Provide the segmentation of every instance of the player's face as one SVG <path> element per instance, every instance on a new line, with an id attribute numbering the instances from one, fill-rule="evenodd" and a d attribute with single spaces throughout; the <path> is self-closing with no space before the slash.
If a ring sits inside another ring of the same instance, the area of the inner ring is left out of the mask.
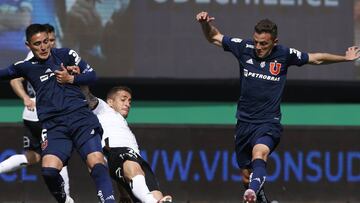
<path id="1" fill-rule="evenodd" d="M 50 48 L 55 48 L 56 46 L 56 36 L 54 32 L 49 32 L 48 35 L 50 44 Z"/>
<path id="2" fill-rule="evenodd" d="M 120 113 L 126 119 L 130 110 L 131 106 L 132 97 L 130 93 L 126 91 L 122 90 L 116 93 L 113 98 L 108 100 L 108 102 L 109 106 L 113 108 L 116 112 Z"/>
<path id="3" fill-rule="evenodd" d="M 41 32 L 36 34 L 31 37 L 30 41 L 26 42 L 26 44 L 28 47 L 33 53 L 36 58 L 40 59 L 45 60 L 49 57 L 50 53 L 50 43 L 48 35 L 49 34 L 45 32 Z"/>
<path id="4" fill-rule="evenodd" d="M 264 58 L 270 54 L 273 48 L 276 44 L 278 40 L 279 39 L 273 39 L 273 38 L 270 33 L 262 33 L 260 34 L 255 32 L 253 36 L 253 38 L 255 49 L 256 55 L 260 58 Z"/>

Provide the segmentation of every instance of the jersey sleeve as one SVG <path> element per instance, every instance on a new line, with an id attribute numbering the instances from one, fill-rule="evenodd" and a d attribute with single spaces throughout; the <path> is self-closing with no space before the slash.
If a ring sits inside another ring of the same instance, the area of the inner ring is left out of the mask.
<path id="1" fill-rule="evenodd" d="M 71 49 L 66 49 L 68 53 L 68 64 L 66 65 L 75 65 L 79 67 L 81 72 L 82 73 L 86 72 L 90 72 L 93 71 L 89 64 L 88 64 L 81 58 L 77 52 Z"/>
<path id="2" fill-rule="evenodd" d="M 300 52 L 300 51 L 293 48 L 287 48 L 288 58 L 287 56 L 288 63 L 291 67 L 291 65 L 301 66 L 308 63 L 309 59 L 308 53 Z"/>
<path id="3" fill-rule="evenodd" d="M 23 61 L 19 61 L 21 62 L 18 62 L 14 64 L 9 66 L 8 68 L 4 69 L 0 69 L 0 79 L 6 80 L 15 78 L 20 77 L 22 76 L 21 71 L 21 69 L 20 69 L 18 64 L 21 63 L 23 63 Z"/>
<path id="4" fill-rule="evenodd" d="M 98 116 L 99 115 L 105 112 L 107 107 L 107 106 L 106 102 L 99 98 L 97 98 L 98 100 L 98 104 L 95 109 L 92 110 L 94 114 Z"/>
<path id="5" fill-rule="evenodd" d="M 78 55 L 74 50 L 68 49 L 68 64 L 66 65 L 75 65 L 79 67 L 80 69 L 80 74 L 74 76 L 74 84 L 81 85 L 89 85 L 95 82 L 96 80 L 96 74 L 93 68 Z"/>
<path id="6" fill-rule="evenodd" d="M 245 41 L 239 38 L 232 38 L 228 36 L 224 36 L 222 40 L 222 44 L 224 51 L 227 51 L 232 53 L 235 57 L 239 57 L 242 55 L 245 45 Z"/>

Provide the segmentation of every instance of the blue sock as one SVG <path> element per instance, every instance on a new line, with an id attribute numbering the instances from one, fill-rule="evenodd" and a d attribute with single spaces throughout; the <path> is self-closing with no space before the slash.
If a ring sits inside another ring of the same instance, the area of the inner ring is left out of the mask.
<path id="1" fill-rule="evenodd" d="M 265 182 L 266 176 L 266 163 L 264 160 L 260 159 L 256 159 L 252 161 L 252 166 L 253 172 L 250 177 L 250 180 L 249 189 L 253 189 L 257 194 Z"/>
<path id="2" fill-rule="evenodd" d="M 51 193 L 59 203 L 64 203 L 66 199 L 66 194 L 64 190 L 64 181 L 59 172 L 61 171 L 57 169 L 49 167 L 43 167 L 42 170 L 42 175 L 44 179 L 47 186 Z"/>
<path id="3" fill-rule="evenodd" d="M 101 203 L 115 203 L 115 199 L 113 193 L 112 184 L 107 167 L 105 165 L 101 164 L 96 164 L 92 169 L 91 174 L 90 174 L 94 181 L 96 185 L 97 193 L 97 195 Z"/>

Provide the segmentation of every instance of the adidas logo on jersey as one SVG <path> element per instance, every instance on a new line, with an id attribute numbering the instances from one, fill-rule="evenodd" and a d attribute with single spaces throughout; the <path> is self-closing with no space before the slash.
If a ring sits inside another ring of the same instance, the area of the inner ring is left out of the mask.
<path id="1" fill-rule="evenodd" d="M 49 73 L 53 71 L 49 68 L 45 71 L 45 73 Z"/>
<path id="2" fill-rule="evenodd" d="M 250 57 L 250 59 L 246 61 L 246 63 L 254 65 L 252 64 L 254 64 L 252 59 Z"/>
<path id="3" fill-rule="evenodd" d="M 248 44 L 246 44 L 246 48 L 249 48 L 254 49 L 254 45 Z"/>

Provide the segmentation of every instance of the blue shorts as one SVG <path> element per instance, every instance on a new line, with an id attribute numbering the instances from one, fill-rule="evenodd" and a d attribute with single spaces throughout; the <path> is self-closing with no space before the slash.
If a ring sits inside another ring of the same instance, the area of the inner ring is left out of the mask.
<path id="1" fill-rule="evenodd" d="M 61 159 L 64 165 L 67 165 L 67 162 L 71 155 L 73 148 L 75 147 L 84 161 L 88 154 L 97 151 L 102 152 L 101 142 L 102 130 L 101 126 L 97 118 L 91 111 L 85 107 L 81 109 L 68 114 L 67 115 L 55 117 L 43 122 L 42 141 L 41 148 L 42 146 L 42 156 L 49 154 L 54 155 Z"/>
<path id="2" fill-rule="evenodd" d="M 269 147 L 271 153 L 275 149 L 278 144 L 280 140 L 281 134 L 283 130 L 282 125 L 278 123 L 250 123 L 238 121 L 236 126 L 235 143 L 235 149 L 237 157 L 237 163 L 240 168 L 250 168 L 251 164 L 252 156 L 252 151 L 253 147 L 257 144 L 264 144 Z"/>

